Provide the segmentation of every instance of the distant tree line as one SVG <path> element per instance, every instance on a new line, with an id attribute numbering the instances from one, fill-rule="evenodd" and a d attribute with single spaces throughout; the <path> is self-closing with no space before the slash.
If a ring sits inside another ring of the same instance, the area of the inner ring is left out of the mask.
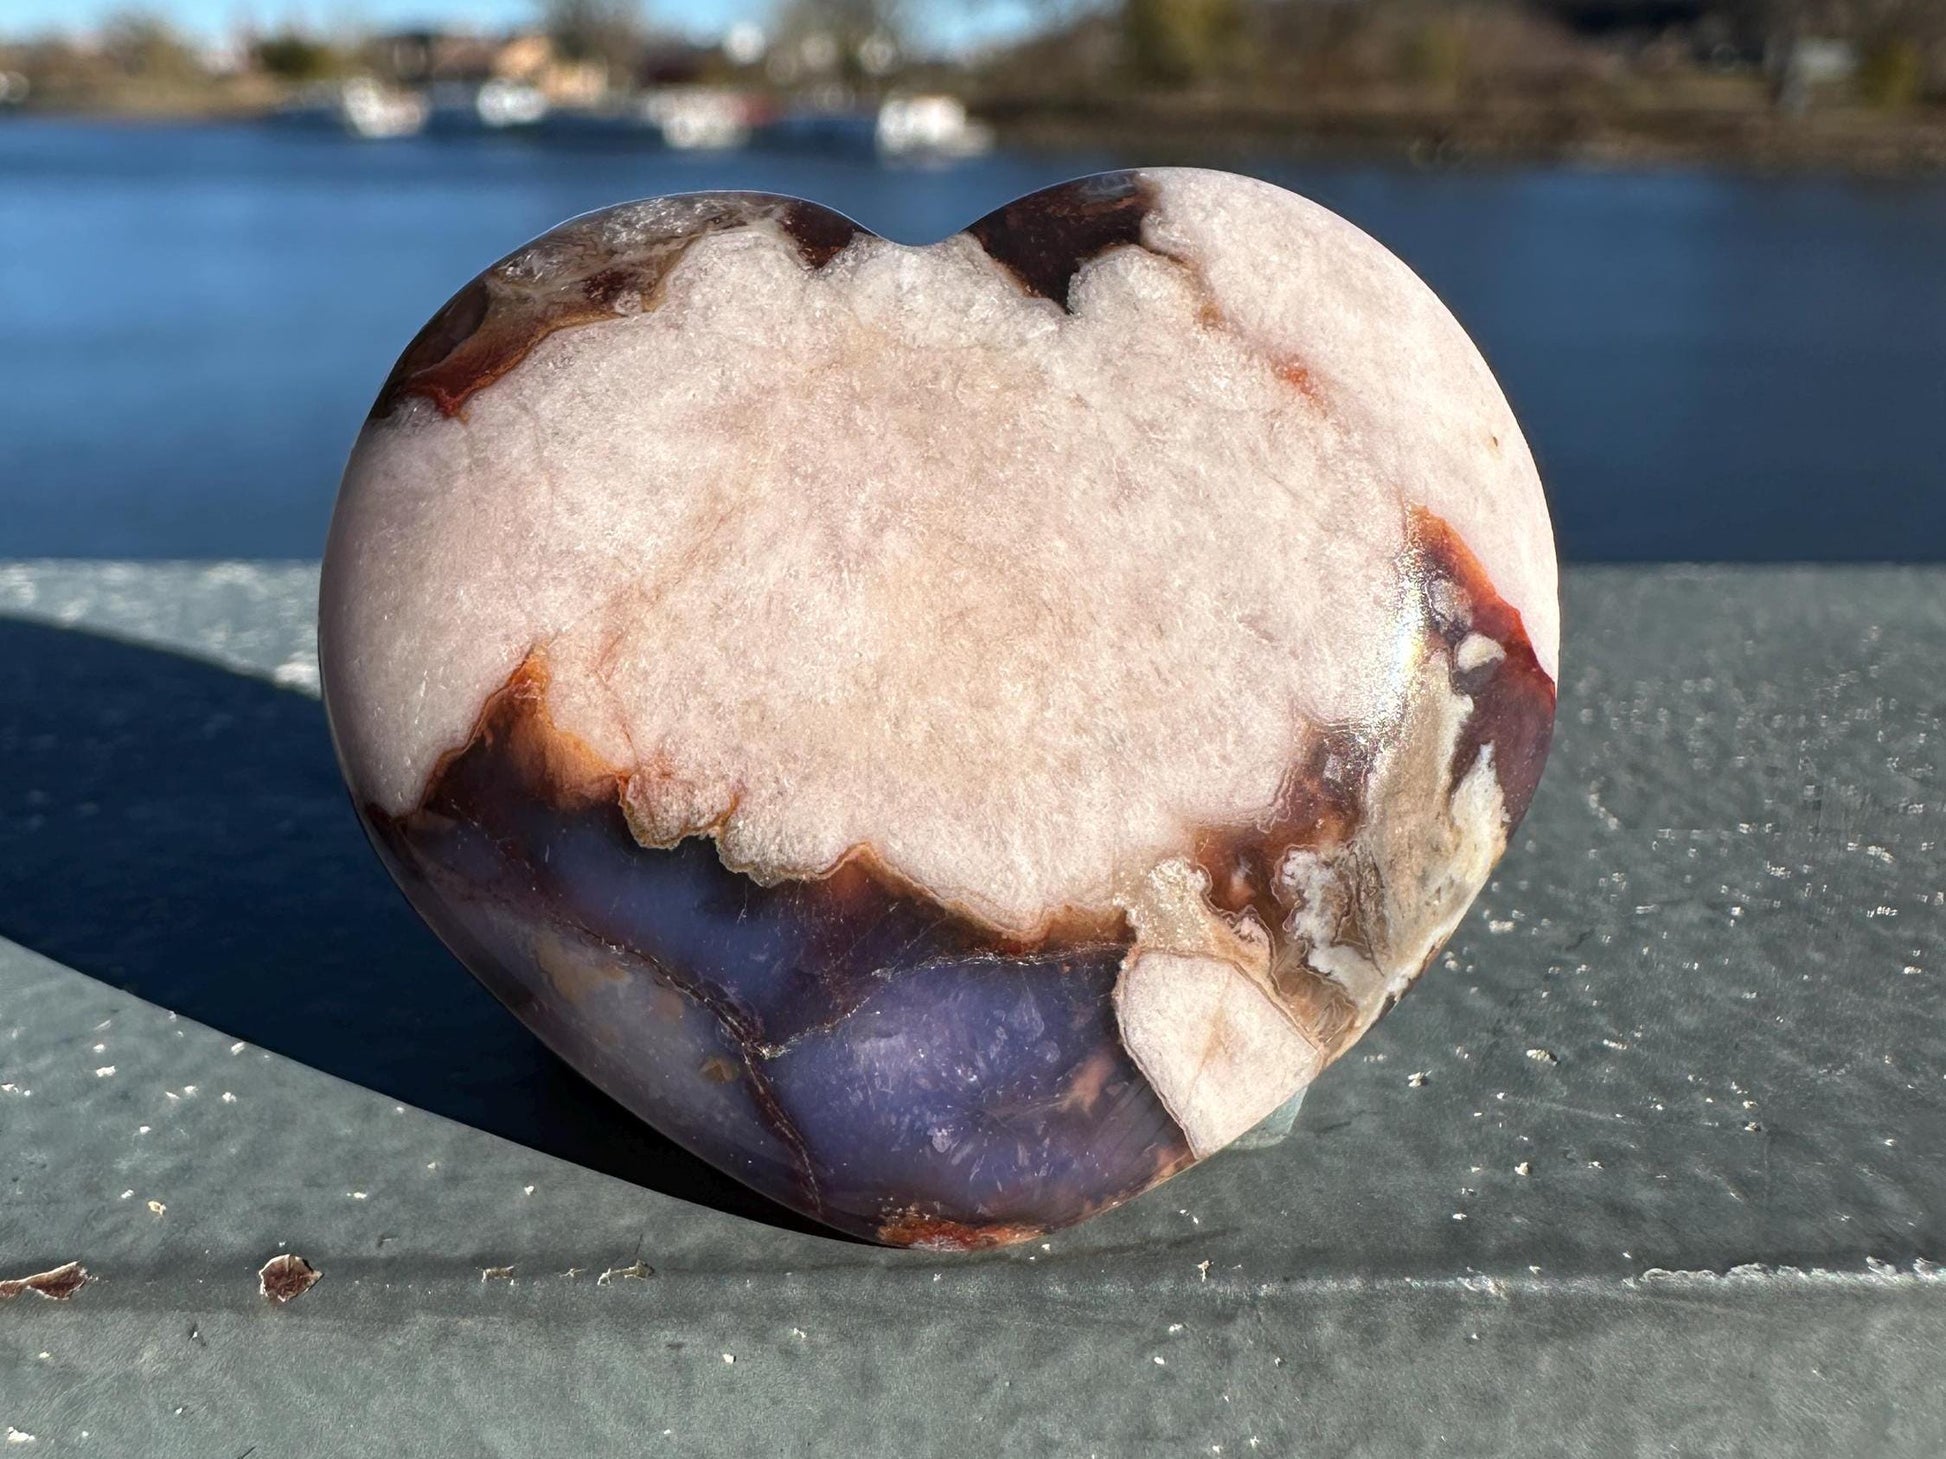
<path id="1" fill-rule="evenodd" d="M 820 83 L 865 90 L 912 83 L 1051 97 L 1222 89 L 1238 97 L 1401 88 L 1426 96 L 1462 97 L 1486 89 L 1592 90 L 1681 72 L 1763 74 L 1781 103 L 1799 106 L 1820 84 L 1867 103 L 1893 108 L 1946 102 L 1946 0 L 1038 0 L 1039 26 L 1002 47 L 960 63 L 928 57 L 925 41 L 948 18 L 977 18 L 984 0 L 776 0 L 762 58 L 687 51 L 679 74 L 788 88 Z M 137 9 L 111 17 L 88 43 L 56 37 L 0 43 L 0 66 L 29 76 L 43 100 L 88 99 L 130 89 L 169 95 L 209 84 L 214 71 L 287 87 L 360 71 L 387 72 L 384 54 L 369 38 L 314 33 L 288 26 L 252 37 L 219 66 L 155 14 Z M 564 61 L 597 64 L 623 87 L 662 76 L 654 57 L 670 52 L 640 0 L 535 0 L 532 20 Z"/>

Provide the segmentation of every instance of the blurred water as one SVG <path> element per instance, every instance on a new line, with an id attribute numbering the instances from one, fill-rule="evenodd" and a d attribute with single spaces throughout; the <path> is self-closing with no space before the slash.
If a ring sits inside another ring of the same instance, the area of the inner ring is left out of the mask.
<path id="1" fill-rule="evenodd" d="M 886 169 L 865 160 L 545 148 L 511 139 L 364 144 L 261 127 L 140 127 L 13 120 L 0 125 L 0 555 L 315 556 L 345 451 L 392 359 L 432 309 L 479 268 L 562 217 L 624 198 L 706 187 L 761 188 L 810 195 L 901 241 L 933 240 L 1016 194 L 1082 172 L 1143 160 L 1105 155 L 1002 154 L 946 169 Z M 1504 382 L 1544 468 L 1564 552 L 1580 559 L 1946 559 L 1946 179 L 1895 182 L 1683 173 L 1621 174 L 1539 169 L 1452 172 L 1227 158 L 1329 204 L 1386 242 L 1426 277 L 1474 333 Z"/>

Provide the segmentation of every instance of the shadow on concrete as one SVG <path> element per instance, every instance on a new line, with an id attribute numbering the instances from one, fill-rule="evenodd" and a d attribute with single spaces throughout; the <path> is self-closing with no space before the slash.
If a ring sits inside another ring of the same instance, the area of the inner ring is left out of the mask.
<path id="1" fill-rule="evenodd" d="M 757 1195 L 655 1133 L 561 1063 L 473 980 L 410 910 L 366 842 L 336 768 L 321 705 L 313 698 L 168 652 L 81 632 L 0 618 L 0 936 L 236 1037 L 428 1111 L 681 1199 L 789 1229 L 832 1233 Z"/>

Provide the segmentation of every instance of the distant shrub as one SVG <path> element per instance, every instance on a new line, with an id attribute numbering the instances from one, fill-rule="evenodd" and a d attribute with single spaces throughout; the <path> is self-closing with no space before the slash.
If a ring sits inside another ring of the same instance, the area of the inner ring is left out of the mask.
<path id="1" fill-rule="evenodd" d="M 110 15 L 102 24 L 98 38 L 102 57 L 122 75 L 147 80 L 175 81 L 194 77 L 200 72 L 191 50 L 162 18 L 143 10 L 126 10 Z"/>
<path id="2" fill-rule="evenodd" d="M 1910 38 L 1898 37 L 1882 41 L 1865 50 L 1857 75 L 1859 95 L 1870 104 L 1886 108 L 1899 108 L 1911 105 L 1920 98 L 1924 82 L 1924 58 L 1921 46 Z"/>
<path id="3" fill-rule="evenodd" d="M 1128 57 L 1133 70 L 1144 80 L 1174 85 L 1189 83 L 1222 69 L 1233 53 L 1241 31 L 1241 14 L 1235 0 L 1125 0 L 1122 19 Z"/>
<path id="4" fill-rule="evenodd" d="M 300 83 L 329 77 L 339 69 L 340 59 L 332 47 L 293 31 L 286 31 L 258 41 L 253 49 L 256 62 L 263 71 L 281 80 Z"/>
<path id="5" fill-rule="evenodd" d="M 1424 21 L 1412 31 L 1404 48 L 1401 70 L 1405 78 L 1430 89 L 1449 90 L 1457 87 L 1465 77 L 1467 66 L 1467 36 L 1459 21 L 1452 17 L 1438 17 Z"/>

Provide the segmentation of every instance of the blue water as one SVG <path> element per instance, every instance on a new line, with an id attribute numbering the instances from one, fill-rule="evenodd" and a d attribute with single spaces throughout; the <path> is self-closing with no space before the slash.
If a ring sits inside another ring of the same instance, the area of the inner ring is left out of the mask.
<path id="1" fill-rule="evenodd" d="M 862 160 L 546 148 L 504 139 L 365 144 L 256 126 L 145 127 L 14 120 L 0 124 L 0 555 L 315 556 L 344 454 L 391 360 L 435 306 L 482 266 L 563 217 L 624 198 L 715 186 L 807 194 L 903 241 L 930 241 L 1026 189 L 1141 157 L 1010 153 L 938 170 L 886 169 Z M 1546 168 L 1461 172 L 1212 157 L 1305 192 L 1348 216 L 1400 253 L 1446 298 L 1493 362 L 1541 460 L 1564 553 L 1579 559 L 1943 559 L 1946 544 L 1946 179 L 1891 182 L 1685 172 L 1620 174 Z"/>

